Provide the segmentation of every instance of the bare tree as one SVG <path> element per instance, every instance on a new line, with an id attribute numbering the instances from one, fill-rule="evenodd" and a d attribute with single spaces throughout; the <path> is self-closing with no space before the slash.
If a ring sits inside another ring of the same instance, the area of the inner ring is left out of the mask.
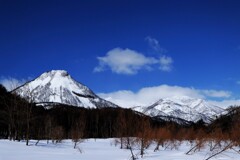
<path id="1" fill-rule="evenodd" d="M 52 138 L 52 142 L 55 143 L 61 143 L 64 136 L 63 127 L 61 126 L 55 126 L 57 127 L 53 127 L 51 132 L 54 133 L 51 138 Z"/>
<path id="2" fill-rule="evenodd" d="M 50 138 L 51 140 L 52 134 L 52 120 L 50 116 L 48 114 L 45 119 L 45 132 L 47 140 L 47 143 L 49 143 Z"/>
<path id="3" fill-rule="evenodd" d="M 148 117 L 145 117 L 145 116 L 141 118 L 141 122 L 139 127 L 139 131 L 137 135 L 137 143 L 139 147 L 140 151 L 140 154 L 142 158 L 145 153 L 145 149 L 146 149 L 150 146 L 151 142 L 150 136 L 151 130 L 150 123 Z"/>
<path id="4" fill-rule="evenodd" d="M 72 140 L 74 143 L 74 149 L 78 148 L 79 151 L 82 152 L 80 148 L 76 146 L 79 145 L 77 144 L 83 142 L 84 133 L 86 124 L 85 119 L 83 114 L 82 113 L 80 117 L 77 121 L 76 123 L 75 121 L 75 126 L 73 128 L 71 132 Z"/>
<path id="5" fill-rule="evenodd" d="M 32 119 L 32 109 L 34 105 L 34 101 L 35 99 L 34 95 L 34 91 L 31 91 L 30 86 L 27 91 L 27 96 L 28 94 L 27 98 L 26 98 L 29 103 L 29 104 L 26 108 L 25 106 L 26 111 L 25 109 L 26 118 L 25 116 L 26 120 L 26 145 L 29 145 L 30 128 L 30 123 Z"/>
<path id="6" fill-rule="evenodd" d="M 188 155 L 197 151 L 199 151 L 203 148 L 204 148 L 205 145 L 207 141 L 205 132 L 203 130 L 199 129 L 197 133 L 194 134 L 196 134 L 195 145 L 191 148 L 190 149 L 190 150 L 185 153 Z"/>
<path id="7" fill-rule="evenodd" d="M 121 144 L 120 145 L 120 149 L 123 149 L 124 145 L 124 142 L 127 131 L 127 124 L 124 110 L 119 110 L 118 116 L 117 119 L 117 126 L 116 124 L 117 136 L 120 138 L 118 139 L 117 137 L 116 142 L 117 143 Z"/>
<path id="8" fill-rule="evenodd" d="M 154 131 L 155 135 L 154 134 L 154 138 L 153 138 L 156 143 L 156 147 L 155 147 L 154 151 L 158 151 L 160 146 L 164 147 L 164 143 L 170 139 L 171 138 L 171 134 L 169 130 L 165 127 L 161 128 L 159 128 Z"/>

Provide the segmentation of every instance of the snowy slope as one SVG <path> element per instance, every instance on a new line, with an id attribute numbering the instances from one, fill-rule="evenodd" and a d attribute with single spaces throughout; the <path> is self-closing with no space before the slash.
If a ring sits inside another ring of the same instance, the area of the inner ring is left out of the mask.
<path id="1" fill-rule="evenodd" d="M 59 103 L 64 104 L 88 108 L 109 107 L 118 107 L 112 103 L 102 99 L 92 92 L 89 88 L 78 82 L 73 79 L 66 71 L 62 70 L 51 70 L 53 71 L 46 72 L 41 75 L 37 78 L 19 87 L 13 91 L 22 97 L 34 102 L 41 104 L 55 103 Z"/>
<path id="2" fill-rule="evenodd" d="M 144 107 L 140 106 L 132 108 L 135 110 L 143 113 L 152 117 L 158 117 L 156 116 L 163 117 L 169 117 L 167 116 L 179 118 L 187 121 L 196 122 L 202 119 L 205 123 L 208 123 L 217 116 L 221 114 L 224 110 L 222 108 L 212 105 L 201 99 L 196 99 L 184 96 L 182 97 L 175 97 L 163 99 L 161 99 L 155 103 L 149 106 Z"/>

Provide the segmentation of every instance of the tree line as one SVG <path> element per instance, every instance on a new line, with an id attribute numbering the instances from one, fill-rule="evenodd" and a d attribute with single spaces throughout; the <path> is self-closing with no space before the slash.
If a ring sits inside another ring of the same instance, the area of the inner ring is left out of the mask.
<path id="1" fill-rule="evenodd" d="M 132 155 L 132 159 L 136 158 L 132 151 L 135 146 L 140 150 L 139 155 L 143 156 L 145 154 L 145 150 L 151 145 L 155 145 L 154 151 L 157 151 L 161 148 L 176 149 L 184 141 L 188 141 L 191 143 L 191 147 L 186 154 L 192 154 L 199 151 L 203 148 L 209 147 L 209 150 L 212 154 L 208 157 L 209 159 L 229 149 L 232 149 L 238 152 L 235 147 L 240 145 L 240 107 L 235 106 L 228 109 L 228 113 L 219 117 L 209 125 L 205 125 L 201 120 L 197 123 L 189 125 L 180 125 L 172 121 L 166 121 L 152 118 L 129 109 L 104 107 L 95 109 L 86 108 L 63 105 L 58 104 L 46 109 L 46 107 L 38 106 L 31 101 L 23 99 L 20 97 L 7 91 L 4 87 L 0 85 L 0 138 L 12 140 L 26 140 L 26 145 L 28 145 L 29 139 L 33 139 L 40 140 L 44 139 L 56 143 L 61 142 L 62 139 L 71 139 L 75 142 L 74 149 L 80 140 L 86 138 L 107 138 L 116 137 L 116 143 L 123 149 L 129 149 Z"/>
<path id="2" fill-rule="evenodd" d="M 142 118 L 141 121 L 142 125 L 138 130 L 136 135 L 133 137 L 124 137 L 116 138 L 115 144 L 120 146 L 121 149 L 129 149 L 131 154 L 131 159 L 133 160 L 137 159 L 137 155 L 133 153 L 134 148 L 135 150 L 139 150 L 138 156 L 139 154 L 142 158 L 144 155 L 146 150 L 149 146 L 153 146 L 155 152 L 160 151 L 160 149 L 168 149 L 172 150 L 174 149 L 178 149 L 182 143 L 186 142 L 190 142 L 190 149 L 184 154 L 190 155 L 205 149 L 208 153 L 206 160 L 208 160 L 228 150 L 231 150 L 236 153 L 240 154 L 240 107 L 237 106 L 228 108 L 228 113 L 219 117 L 219 118 L 215 120 L 209 125 L 204 125 L 201 121 L 197 124 L 192 125 L 188 126 L 180 126 L 173 123 L 166 123 L 166 125 L 160 125 L 156 127 L 152 127 L 150 122 L 146 119 Z"/>
<path id="3" fill-rule="evenodd" d="M 161 125 L 147 116 L 135 112 L 130 109 L 116 108 L 106 107 L 93 109 L 87 108 L 64 105 L 59 105 L 61 104 L 54 105 L 47 109 L 42 106 L 38 106 L 16 95 L 6 91 L 4 87 L 0 85 L 0 138 L 7 138 L 11 140 L 34 139 L 51 139 L 56 140 L 61 139 L 72 138 L 78 136 L 85 138 L 105 138 L 123 136 L 135 136 L 142 123 L 143 118 L 151 122 L 151 126 Z"/>

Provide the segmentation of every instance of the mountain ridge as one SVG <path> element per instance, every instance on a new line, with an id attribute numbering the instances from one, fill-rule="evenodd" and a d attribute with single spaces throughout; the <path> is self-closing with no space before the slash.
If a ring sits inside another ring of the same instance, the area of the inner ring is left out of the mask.
<path id="1" fill-rule="evenodd" d="M 182 119 L 191 122 L 197 122 L 202 119 L 205 123 L 209 123 L 218 116 L 222 113 L 224 112 L 224 110 L 218 106 L 212 105 L 205 101 L 206 100 L 200 99 L 192 98 L 184 96 L 179 97 L 163 98 L 159 100 L 151 105 L 147 106 L 141 106 L 133 107 L 133 109 L 139 112 L 141 112 L 152 117 L 173 117 Z"/>
<path id="2" fill-rule="evenodd" d="M 38 104 L 54 103 L 58 103 L 62 104 L 75 106 L 89 108 L 113 107 L 120 107 L 110 102 L 105 100 L 96 95 L 93 91 L 86 86 L 79 82 L 75 80 L 69 75 L 67 71 L 63 70 L 52 70 L 43 73 L 38 77 L 26 83 L 12 91 L 12 92 L 17 94 L 22 97 L 30 101 L 32 101 Z"/>
<path id="3" fill-rule="evenodd" d="M 87 108 L 118 107 L 119 106 L 109 101 L 105 100 L 101 98 L 97 95 L 89 88 L 81 83 L 75 80 L 71 77 L 67 71 L 63 70 L 52 70 L 43 73 L 38 77 L 32 80 L 27 82 L 21 86 L 12 91 L 13 92 L 26 99 L 39 105 L 48 106 L 48 105 L 61 104 L 72 106 L 75 106 Z M 176 97 L 158 99 L 158 101 L 148 106 L 138 106 L 131 108 L 136 111 L 140 112 L 151 117 L 157 117 L 166 120 L 174 120 L 178 121 L 182 120 L 188 122 L 192 122 L 196 123 L 197 121 L 202 120 L 206 123 L 209 123 L 224 111 L 223 109 L 217 106 L 209 104 L 209 103 L 202 99 L 196 99 L 184 96 L 175 97 Z"/>

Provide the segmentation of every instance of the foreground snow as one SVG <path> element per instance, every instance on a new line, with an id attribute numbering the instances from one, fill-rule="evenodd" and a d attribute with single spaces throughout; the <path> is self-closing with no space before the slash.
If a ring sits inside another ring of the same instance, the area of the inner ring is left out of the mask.
<path id="1" fill-rule="evenodd" d="M 119 149 L 119 146 L 114 146 L 114 139 L 88 139 L 78 145 L 82 153 L 77 149 L 73 149 L 73 144 L 71 140 L 64 140 L 62 143 L 58 144 L 47 143 L 46 141 L 40 141 L 36 147 L 35 144 L 35 140 L 30 141 L 30 146 L 26 146 L 24 142 L 16 142 L 5 140 L 0 140 L 0 160 L 44 160 L 55 160 L 53 159 L 62 160 L 80 160 L 78 159 L 87 160 L 92 160 L 96 159 L 101 160 L 130 160 L 130 151 L 123 149 Z M 150 147 L 146 152 L 144 158 L 140 158 L 140 156 L 138 156 L 139 159 L 150 160 L 154 160 L 158 159 L 165 160 L 203 160 L 207 158 L 209 153 L 203 150 L 192 155 L 186 155 L 185 153 L 189 150 L 190 146 L 186 141 L 180 146 L 178 150 L 173 150 L 160 148 L 160 151 L 154 152 L 153 151 L 154 146 Z M 215 160 L 240 160 L 240 155 L 233 151 L 227 151 L 222 154 L 212 159 Z M 138 150 L 134 150 L 135 154 L 138 154 Z"/>

